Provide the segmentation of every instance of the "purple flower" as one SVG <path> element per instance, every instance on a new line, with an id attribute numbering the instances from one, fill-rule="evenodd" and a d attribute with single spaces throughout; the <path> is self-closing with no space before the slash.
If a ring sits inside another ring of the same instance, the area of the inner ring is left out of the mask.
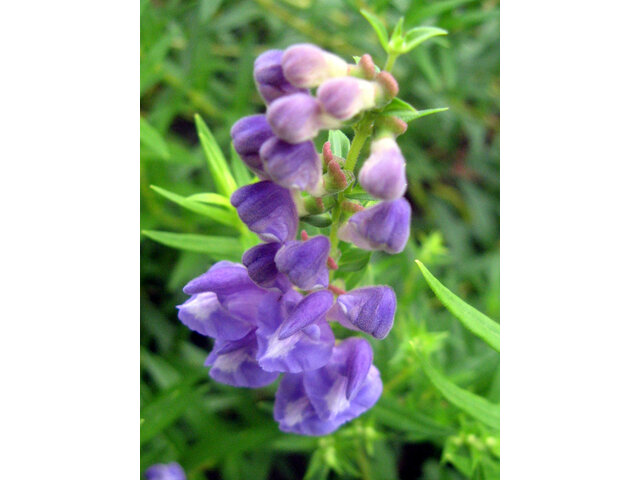
<path id="1" fill-rule="evenodd" d="M 356 289 L 340 295 L 327 316 L 328 319 L 337 321 L 347 328 L 361 331 L 371 334 L 374 338 L 382 339 L 387 336 L 393 325 L 396 308 L 396 297 L 393 289 L 387 286 L 376 286 Z"/>
<path id="2" fill-rule="evenodd" d="M 291 46 L 285 50 L 282 59 L 282 67 L 285 78 L 292 84 L 298 87 L 311 88 L 319 85 L 328 78 L 343 76 L 348 73 L 348 64 L 339 57 L 311 44 L 298 44 Z"/>
<path id="3" fill-rule="evenodd" d="M 275 256 L 275 262 L 278 270 L 286 275 L 293 284 L 304 290 L 310 290 L 322 287 L 328 287 L 329 277 L 327 262 L 331 245 L 329 240 L 326 236 L 320 235 L 304 241 L 290 241 L 285 243 Z"/>
<path id="4" fill-rule="evenodd" d="M 290 192 L 286 189 L 270 181 L 264 181 L 244 186 L 235 191 L 231 197 L 230 201 L 237 210 L 242 221 L 265 242 L 282 242 L 294 239 L 297 233 L 298 225 L 298 213 Z"/>
<path id="5" fill-rule="evenodd" d="M 267 243 L 255 246 L 245 252 L 242 258 L 242 262 L 247 268 L 249 276 L 255 283 L 264 288 L 277 288 L 283 292 L 288 291 L 291 287 L 291 283 L 284 274 L 280 273 L 276 266 L 274 257 L 282 245 L 279 243 Z"/>
<path id="6" fill-rule="evenodd" d="M 175 462 L 167 464 L 156 464 L 151 466 L 145 471 L 145 480 L 187 480 L 186 474 L 180 465 Z"/>
<path id="7" fill-rule="evenodd" d="M 333 303 L 333 295 L 327 291 L 315 292 L 304 297 L 293 290 L 281 297 L 276 292 L 267 296 L 261 305 L 257 331 L 258 349 L 257 357 L 259 364 L 264 370 L 272 372 L 286 372 L 297 373 L 322 367 L 329 360 L 335 340 L 332 330 L 325 318 L 326 313 Z"/>
<path id="8" fill-rule="evenodd" d="M 237 387 L 260 388 L 274 382 L 278 376 L 277 372 L 266 371 L 261 368 L 256 359 L 258 348 L 255 330 L 242 339 L 233 341 L 225 341 L 217 340 L 213 350 L 207 358 L 204 364 L 211 367 L 209 374 L 215 381 Z"/>
<path id="9" fill-rule="evenodd" d="M 246 268 L 242 265 L 223 261 L 215 264 L 207 272 L 188 283 L 184 288 L 184 292 L 193 295 L 186 302 L 178 306 L 178 317 L 182 323 L 196 332 L 213 338 L 225 340 L 237 340 L 243 337 L 256 328 L 256 320 L 259 305 L 267 291 L 257 286 L 250 278 Z"/>
<path id="10" fill-rule="evenodd" d="M 283 50 L 268 50 L 257 57 L 254 63 L 254 69 L 253 74 L 256 85 L 264 101 L 268 104 L 280 97 L 294 93 L 305 92 L 307 90 L 295 87 L 288 82 L 284 76 L 282 68 L 282 64 Z"/>
<path id="11" fill-rule="evenodd" d="M 311 140 L 296 144 L 291 144 L 274 137 L 263 144 L 260 150 L 260 156 L 266 171 L 274 182 L 286 188 L 302 190 L 315 190 L 318 186 L 322 173 L 322 162 Z"/>
<path id="12" fill-rule="evenodd" d="M 329 127 L 333 125 L 325 115 L 318 100 L 310 95 L 302 93 L 297 93 L 277 99 L 269 105 L 266 114 L 268 123 L 277 137 L 291 144 L 297 144 L 314 138 L 320 129 Z M 340 124 L 334 119 L 335 126 Z"/>
<path id="13" fill-rule="evenodd" d="M 259 151 L 264 142 L 273 137 L 274 135 L 268 123 L 265 114 L 244 117 L 236 122 L 231 129 L 231 135 L 234 148 L 240 157 L 250 169 L 261 177 L 265 178 L 265 172 L 259 155 Z"/>
<path id="14" fill-rule="evenodd" d="M 386 137 L 372 142 L 371 147 L 371 153 L 360 170 L 359 175 L 359 182 L 366 191 L 375 197 L 386 200 L 393 200 L 402 197 L 406 191 L 407 185 L 405 170 L 405 160 L 397 144 L 393 138 Z"/>
<path id="15" fill-rule="evenodd" d="M 317 97 L 325 112 L 338 119 L 343 120 L 348 120 L 362 111 L 373 108 L 376 103 L 376 84 L 365 80 L 347 76 L 347 77 L 334 78 L 322 83 L 317 92 Z"/>
<path id="16" fill-rule="evenodd" d="M 356 213 L 338 230 L 338 235 L 341 240 L 352 243 L 365 250 L 382 250 L 391 254 L 399 253 L 404 249 L 408 240 L 410 228 L 411 207 L 405 198 L 401 198 L 391 201 L 383 202 Z"/>
<path id="17" fill-rule="evenodd" d="M 359 416 L 374 405 L 382 394 L 382 384 L 378 370 L 372 363 L 373 353 L 367 341 L 361 338 L 349 338 L 334 347 L 331 358 L 327 364 L 321 368 L 298 375 L 285 374 L 277 391 L 274 409 L 274 417 L 283 431 L 309 435 L 325 435 L 335 430 L 341 425 Z"/>

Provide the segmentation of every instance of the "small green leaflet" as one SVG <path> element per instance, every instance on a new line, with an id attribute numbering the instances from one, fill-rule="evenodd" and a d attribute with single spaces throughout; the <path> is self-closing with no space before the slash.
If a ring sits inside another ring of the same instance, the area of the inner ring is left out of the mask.
<path id="1" fill-rule="evenodd" d="M 388 34 L 384 25 L 380 19 L 373 14 L 363 9 L 359 11 L 366 19 L 373 28 L 384 50 L 388 53 Z"/>
<path id="2" fill-rule="evenodd" d="M 148 121 L 144 117 L 140 117 L 140 139 L 141 143 L 165 160 L 169 159 L 170 155 L 169 149 L 166 143 L 158 131 L 150 125 Z"/>
<path id="3" fill-rule="evenodd" d="M 239 221 L 238 217 L 234 213 L 229 210 L 205 205 L 189 198 L 186 198 L 174 193 L 152 185 L 150 188 L 157 193 L 181 206 L 186 209 L 208 217 L 222 224 L 234 227 L 238 225 Z"/>
<path id="4" fill-rule="evenodd" d="M 231 204 L 228 198 L 222 195 L 214 193 L 201 193 L 190 195 L 187 199 L 199 202 L 222 206 L 229 208 L 232 208 Z"/>
<path id="5" fill-rule="evenodd" d="M 195 234 L 187 234 L 157 231 L 143 230 L 142 234 L 164 245 L 177 249 L 200 253 L 208 254 L 218 259 L 235 260 L 241 258 L 244 251 L 243 246 L 239 238 L 233 237 L 210 236 Z"/>
<path id="6" fill-rule="evenodd" d="M 500 325 L 459 298 L 437 280 L 419 260 L 415 260 L 425 279 L 430 287 L 438 298 L 449 311 L 468 329 L 477 336 L 481 338 L 495 350 L 500 352 Z"/>
<path id="7" fill-rule="evenodd" d="M 408 31 L 405 36 L 403 44 L 401 49 L 401 53 L 407 53 L 422 43 L 429 39 L 434 37 L 448 34 L 447 30 L 435 27 L 423 26 L 419 27 L 416 27 Z"/>
<path id="8" fill-rule="evenodd" d="M 450 381 L 433 367 L 429 360 L 421 356 L 420 361 L 421 366 L 431 381 L 447 400 L 459 408 L 466 413 L 487 425 L 496 430 L 500 430 L 500 409 L 499 404 L 493 404 L 486 399 L 459 387 Z"/>
<path id="9" fill-rule="evenodd" d="M 328 136 L 328 140 L 331 145 L 332 154 L 341 158 L 345 159 L 350 147 L 350 142 L 348 137 L 340 130 L 330 130 Z"/>
<path id="10" fill-rule="evenodd" d="M 385 111 L 385 115 L 394 116 L 399 118 L 404 121 L 408 123 L 419 118 L 429 115 L 449 110 L 447 106 L 442 108 L 438 108 L 421 110 L 410 111 L 406 110 L 391 110 Z"/>
<path id="11" fill-rule="evenodd" d="M 229 167 L 221 150 L 210 130 L 200 116 L 196 114 L 195 119 L 196 127 L 199 138 L 205 153 L 206 158 L 213 177 L 214 182 L 219 192 L 229 197 L 237 188 L 236 183 L 229 169 Z"/>

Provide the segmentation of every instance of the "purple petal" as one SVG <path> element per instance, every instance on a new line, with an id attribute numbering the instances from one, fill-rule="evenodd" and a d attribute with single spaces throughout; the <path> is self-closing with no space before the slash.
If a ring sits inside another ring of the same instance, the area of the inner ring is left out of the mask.
<path id="1" fill-rule="evenodd" d="M 375 107 L 375 84 L 371 82 L 353 77 L 346 76 L 328 80 L 320 86 L 317 93 L 317 97 L 325 112 L 338 119 L 343 120 L 347 120 L 364 110 Z"/>
<path id="2" fill-rule="evenodd" d="M 256 173 L 264 177 L 265 173 L 259 154 L 260 148 L 266 141 L 274 136 L 264 114 L 244 117 L 237 121 L 231 128 L 231 135 L 234 148 L 244 162 Z"/>
<path id="3" fill-rule="evenodd" d="M 256 58 L 254 65 L 254 79 L 257 87 L 264 101 L 268 104 L 280 97 L 294 93 L 305 92 L 307 90 L 295 87 L 288 82 L 284 76 L 282 68 L 282 64 L 283 50 L 268 50 Z"/>
<path id="4" fill-rule="evenodd" d="M 338 235 L 341 240 L 352 243 L 363 249 L 370 250 L 381 250 L 391 253 L 400 253 L 405 247 L 409 237 L 410 228 L 411 208 L 408 202 L 403 197 L 392 201 L 383 202 L 356 213 L 339 230 Z"/>
<path id="5" fill-rule="evenodd" d="M 263 181 L 242 187 L 235 191 L 231 197 L 231 203 L 237 210 L 242 221 L 265 242 L 282 242 L 294 239 L 297 233 L 298 225 L 298 213 L 290 192 L 286 189 L 270 181 Z"/>
<path id="6" fill-rule="evenodd" d="M 260 156 L 263 162 L 265 170 L 274 182 L 286 188 L 293 188 L 301 190 L 313 190 L 317 188 L 322 172 L 322 163 L 313 143 L 309 141 L 296 144 L 291 144 L 274 137 L 263 144 L 260 150 Z"/>
<path id="7" fill-rule="evenodd" d="M 186 474 L 180 465 L 175 462 L 167 464 L 157 464 L 153 465 L 146 470 L 145 475 L 145 480 L 187 480 Z"/>
<path id="8" fill-rule="evenodd" d="M 372 142 L 371 150 L 371 154 L 365 162 L 359 173 L 359 182 L 366 191 L 375 197 L 386 200 L 393 200 L 402 197 L 406 191 L 407 185 L 405 170 L 406 162 L 399 148 L 394 139 L 390 138 L 383 138 L 383 139 Z"/>
<path id="9" fill-rule="evenodd" d="M 242 339 L 235 341 L 217 341 L 213 350 L 206 360 L 205 365 L 210 366 L 210 376 L 218 382 L 238 387 L 258 388 L 268 385 L 277 379 L 279 373 L 273 372 L 268 372 L 262 369 L 256 360 L 257 344 L 255 331 L 251 333 Z"/>
<path id="10" fill-rule="evenodd" d="M 320 235 L 304 241 L 294 241 L 286 242 L 276 255 L 275 260 L 278 270 L 286 275 L 292 283 L 304 290 L 309 290 L 322 287 L 328 287 L 329 279 L 329 274 L 327 264 L 328 257 L 331 245 L 329 240 L 326 236 Z"/>
<path id="11" fill-rule="evenodd" d="M 215 264 L 205 273 L 190 281 L 183 289 L 184 293 L 191 295 L 206 292 L 215 292 L 220 301 L 224 301 L 224 297 L 245 291 L 256 290 L 260 290 L 250 278 L 246 269 L 242 264 L 233 263 L 228 261 L 220 261 Z"/>
<path id="12" fill-rule="evenodd" d="M 264 288 L 277 288 L 284 293 L 291 288 L 291 283 L 284 274 L 280 273 L 277 269 L 274 258 L 276 253 L 281 246 L 280 243 L 275 242 L 273 243 L 260 244 L 246 251 L 242 258 L 242 262 L 247 268 L 250 277 L 255 283 Z"/>
<path id="13" fill-rule="evenodd" d="M 374 338 L 382 339 L 387 336 L 393 325 L 396 306 L 396 297 L 393 289 L 387 286 L 374 286 L 352 290 L 339 296 L 336 303 L 340 308 L 341 314 L 336 315 L 336 309 L 331 311 L 330 319 L 339 321 L 344 326 L 351 329 L 356 329 L 371 334 Z"/>
<path id="14" fill-rule="evenodd" d="M 346 378 L 347 376 L 346 395 L 347 399 L 351 399 L 354 393 L 359 391 L 367 376 L 373 360 L 373 352 L 369 343 L 365 341 L 358 341 L 354 348 L 353 347 L 347 360 Z"/>
<path id="15" fill-rule="evenodd" d="M 267 112 L 267 120 L 277 137 L 289 143 L 294 144 L 300 143 L 314 138 L 323 125 L 322 118 L 322 109 L 318 100 L 310 95 L 302 93 L 298 93 L 279 98 L 269 105 Z"/>
<path id="16" fill-rule="evenodd" d="M 282 66 L 284 75 L 289 82 L 294 85 L 299 87 L 312 88 L 317 86 L 329 78 L 347 75 L 348 70 L 348 66 L 346 62 L 340 58 L 312 44 L 295 44 L 286 49 L 282 58 Z"/>
<path id="17" fill-rule="evenodd" d="M 333 294 L 326 290 L 321 290 L 307 295 L 295 308 L 284 322 L 279 334 L 279 339 L 283 340 L 324 318 L 325 315 L 333 303 Z M 311 329 L 304 332 L 308 335 L 313 336 L 321 334 L 319 329 Z"/>

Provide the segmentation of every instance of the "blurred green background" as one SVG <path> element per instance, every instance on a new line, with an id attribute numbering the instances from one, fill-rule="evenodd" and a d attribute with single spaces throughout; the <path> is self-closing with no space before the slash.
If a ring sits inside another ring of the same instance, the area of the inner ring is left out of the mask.
<path id="1" fill-rule="evenodd" d="M 400 85 L 400 97 L 418 108 L 450 107 L 448 111 L 415 120 L 398 142 L 408 163 L 409 199 L 413 208 L 412 239 L 401 255 L 374 254 L 366 269 L 349 279 L 353 285 L 382 283 L 394 286 L 399 302 L 395 325 L 387 340 L 372 342 L 385 387 L 382 399 L 373 409 L 330 436 L 318 439 L 280 433 L 272 417 L 274 386 L 257 390 L 235 389 L 210 381 L 202 364 L 212 344 L 191 332 L 177 321 L 175 306 L 186 299 L 180 288 L 222 255 L 195 247 L 178 250 L 141 236 L 141 471 L 154 463 L 181 462 L 191 480 L 364 478 L 369 480 L 420 479 L 499 478 L 499 431 L 480 422 L 449 403 L 429 379 L 423 361 L 427 356 L 448 381 L 499 404 L 499 354 L 466 330 L 435 298 L 412 260 L 420 259 L 449 289 L 490 317 L 499 321 L 499 1 L 448 0 L 443 1 L 237 0 L 149 1 L 141 1 L 141 229 L 146 230 L 237 237 L 236 229 L 178 206 L 151 189 L 151 184 L 183 196 L 216 191 L 196 132 L 194 114 L 202 115 L 227 158 L 231 158 L 229 128 L 241 116 L 265 111 L 251 79 L 254 58 L 264 50 L 310 41 L 347 59 L 368 52 L 379 66 L 386 58 L 371 27 L 358 11 L 364 8 L 383 18 L 389 31 L 402 15 L 406 26 L 432 25 L 447 29 L 450 35 L 425 43 L 397 61 L 393 72 Z M 236 166 L 232 170 L 241 184 L 245 173 Z M 231 245 L 224 257 L 238 261 Z"/>

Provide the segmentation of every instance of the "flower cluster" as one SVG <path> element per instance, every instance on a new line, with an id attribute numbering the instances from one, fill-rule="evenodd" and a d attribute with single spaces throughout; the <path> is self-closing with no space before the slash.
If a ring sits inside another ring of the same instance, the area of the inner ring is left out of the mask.
<path id="1" fill-rule="evenodd" d="M 400 120 L 376 115 L 397 93 L 398 87 L 390 73 L 379 72 L 367 54 L 355 66 L 313 45 L 303 44 L 263 53 L 255 60 L 254 77 L 258 90 L 267 105 L 266 114 L 241 118 L 230 130 L 235 150 L 261 181 L 240 187 L 230 199 L 243 223 L 263 241 L 245 252 L 241 264 L 222 260 L 183 287 L 190 298 L 179 307 L 178 318 L 191 329 L 216 340 L 206 363 L 214 380 L 233 386 L 255 388 L 269 385 L 284 373 L 276 393 L 274 416 L 283 431 L 309 435 L 326 435 L 373 406 L 383 391 L 379 371 L 373 364 L 373 351 L 366 338 L 354 337 L 336 342 L 331 321 L 381 340 L 387 336 L 393 325 L 397 301 L 393 289 L 387 286 L 371 286 L 345 291 L 330 282 L 330 271 L 340 268 L 337 238 L 320 235 L 309 237 L 303 229 L 298 240 L 299 216 L 334 209 L 332 229 L 340 239 L 364 249 L 400 253 L 408 241 L 411 210 L 403 195 L 406 189 L 405 161 L 394 138 L 407 128 Z M 368 114 L 374 134 L 369 155 L 357 178 L 364 190 L 381 201 L 367 208 L 343 197 L 356 178 L 343 159 L 333 155 L 327 141 L 321 153 L 316 152 L 313 140 L 321 129 L 338 128 L 351 119 L 362 119 Z"/>

